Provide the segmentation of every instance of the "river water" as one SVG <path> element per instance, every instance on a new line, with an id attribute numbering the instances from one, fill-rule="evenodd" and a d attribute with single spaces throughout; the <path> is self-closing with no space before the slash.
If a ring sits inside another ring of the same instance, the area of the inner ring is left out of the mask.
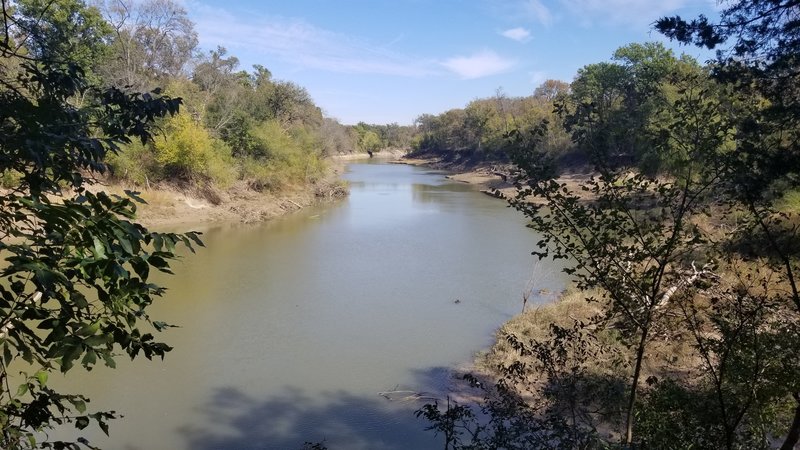
<path id="1" fill-rule="evenodd" d="M 442 173 L 408 165 L 350 164 L 344 176 L 350 182 L 351 194 L 347 199 L 255 226 L 227 226 L 208 230 L 203 238 L 207 246 L 174 266 L 176 275 L 162 281 L 170 291 L 152 307 L 151 317 L 180 326 L 159 336 L 175 348 L 163 361 L 120 361 L 116 370 L 99 367 L 88 373 L 75 369 L 59 385 L 91 397 L 90 409 L 114 409 L 126 417 L 112 422 L 110 439 L 93 427 L 80 433 L 95 444 L 107 449 L 300 449 L 305 441 L 322 442 L 331 449 L 440 449 L 443 443 L 412 413 L 423 403 L 389 402 L 376 393 L 400 388 L 446 396 L 449 368 L 472 361 L 474 353 L 491 345 L 492 332 L 521 309 L 521 291 L 533 275 L 536 289 L 561 290 L 564 278 L 556 268 L 543 269 L 530 254 L 537 239 L 520 214 L 472 186 L 447 180 Z"/>

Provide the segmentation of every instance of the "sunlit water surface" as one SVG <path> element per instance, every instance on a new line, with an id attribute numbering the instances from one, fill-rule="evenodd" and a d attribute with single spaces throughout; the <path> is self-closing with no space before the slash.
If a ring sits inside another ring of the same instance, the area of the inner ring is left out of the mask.
<path id="1" fill-rule="evenodd" d="M 397 388 L 446 395 L 449 367 L 470 362 L 474 354 L 490 345 L 494 329 L 521 310 L 521 292 L 533 274 L 536 289 L 560 290 L 565 282 L 557 269 L 540 266 L 530 254 L 537 239 L 520 214 L 470 186 L 445 179 L 444 174 L 406 165 L 350 164 L 345 175 L 351 187 L 350 197 L 338 203 L 314 208 L 257 226 L 223 226 L 204 233 L 206 248 L 176 264 L 176 275 L 162 280 L 170 290 L 152 309 L 152 317 L 181 326 L 159 335 L 175 348 L 164 361 L 121 361 L 116 371 L 100 367 L 87 374 L 77 369 L 58 384 L 90 396 L 92 409 L 114 409 L 126 417 L 112 423 L 110 439 L 93 427 L 79 434 L 108 449 L 300 449 L 305 441 L 323 442 L 331 449 L 440 449 L 443 443 L 413 413 L 422 403 L 389 402 L 376 393 Z"/>

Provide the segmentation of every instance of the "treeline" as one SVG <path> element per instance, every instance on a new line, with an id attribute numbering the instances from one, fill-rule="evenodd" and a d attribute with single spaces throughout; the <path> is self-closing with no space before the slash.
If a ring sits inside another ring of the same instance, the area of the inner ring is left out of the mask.
<path id="1" fill-rule="evenodd" d="M 447 162 L 470 164 L 486 161 L 500 161 L 507 160 L 506 147 L 506 135 L 511 130 L 519 130 L 525 133 L 535 129 L 544 119 L 557 124 L 560 120 L 554 111 L 554 101 L 569 92 L 570 84 L 561 81 L 548 80 L 535 90 L 532 96 L 524 97 L 508 97 L 499 89 L 494 97 L 473 100 L 466 107 L 449 110 L 439 115 L 423 114 L 416 119 L 416 135 L 413 142 L 413 153 L 418 156 L 433 156 L 440 157 Z M 567 153 L 571 146 L 569 136 L 561 129 L 555 126 L 548 135 L 546 143 L 555 153 Z"/>
<path id="2" fill-rule="evenodd" d="M 602 146 L 618 162 L 634 162 L 640 169 L 650 173 L 658 172 L 669 158 L 661 146 L 660 138 L 652 132 L 668 119 L 667 114 L 688 79 L 709 79 L 709 70 L 690 57 L 678 56 L 658 43 L 634 43 L 617 50 L 610 61 L 588 65 L 580 69 L 572 83 L 549 79 L 534 90 L 533 96 L 508 98 L 500 90 L 494 97 L 473 100 L 464 109 L 453 109 L 438 115 L 423 114 L 416 120 L 418 135 L 413 143 L 416 154 L 438 156 L 447 161 L 479 162 L 508 160 L 508 134 L 511 130 L 523 137 L 531 137 L 545 122 L 547 126 L 538 147 L 563 166 L 586 165 L 591 163 L 587 145 Z M 588 134 L 593 134 L 593 139 L 583 139 Z"/>
<path id="3" fill-rule="evenodd" d="M 182 99 L 181 114 L 159 120 L 160 133 L 150 142 L 135 142 L 123 147 L 107 160 L 113 176 L 142 186 L 161 181 L 178 181 L 224 188 L 236 183 L 243 183 L 255 190 L 277 190 L 318 181 L 324 172 L 323 157 L 345 153 L 375 151 L 389 146 L 404 147 L 408 145 L 408 127 L 393 125 L 342 125 L 335 118 L 326 117 L 304 88 L 292 82 L 275 79 L 266 67 L 257 64 L 250 70 L 241 69 L 237 58 L 221 47 L 206 53 L 199 52 L 197 34 L 182 5 L 174 0 L 105 0 L 89 4 L 81 0 L 19 0 L 9 12 L 16 19 L 13 34 L 21 53 L 37 60 L 69 62 L 85 71 L 87 80 L 97 85 L 115 86 L 130 92 L 148 92 L 155 89 L 164 94 Z"/>

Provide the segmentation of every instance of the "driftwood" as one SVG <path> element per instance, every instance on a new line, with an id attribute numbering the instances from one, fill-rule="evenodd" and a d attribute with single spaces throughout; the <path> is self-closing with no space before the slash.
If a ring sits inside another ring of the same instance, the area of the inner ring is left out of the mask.
<path id="1" fill-rule="evenodd" d="M 284 199 L 288 202 L 294 205 L 299 209 L 302 209 L 303 207 L 297 203 L 293 201 L 290 199 Z"/>
<path id="2" fill-rule="evenodd" d="M 380 392 L 377 394 L 391 401 L 409 402 L 422 400 L 429 401 L 437 401 L 441 399 L 429 393 L 409 390 L 393 390 Z"/>
<path id="3" fill-rule="evenodd" d="M 706 264 L 699 270 L 695 267 L 695 262 L 691 262 L 692 271 L 686 273 L 686 278 L 680 280 L 675 284 L 670 287 L 663 293 L 658 301 L 653 308 L 657 310 L 663 308 L 670 300 L 679 289 L 693 285 L 700 277 L 704 277 L 719 278 L 719 276 L 710 270 L 709 271 L 710 264 Z"/>

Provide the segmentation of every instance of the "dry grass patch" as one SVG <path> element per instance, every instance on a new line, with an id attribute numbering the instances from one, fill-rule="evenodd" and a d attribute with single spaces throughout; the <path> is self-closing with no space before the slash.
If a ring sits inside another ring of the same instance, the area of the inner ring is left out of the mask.
<path id="1" fill-rule="evenodd" d="M 499 365 L 507 365 L 519 359 L 519 354 L 508 341 L 508 336 L 514 336 L 518 339 L 524 341 L 532 340 L 541 341 L 549 338 L 551 325 L 555 325 L 563 327 L 571 327 L 576 320 L 588 323 L 590 319 L 603 312 L 603 305 L 599 302 L 590 302 L 586 300 L 597 292 L 583 292 L 575 290 L 566 290 L 558 299 L 551 303 L 538 306 L 528 309 L 523 313 L 516 316 L 501 326 L 496 333 L 496 341 L 489 351 L 477 357 L 476 365 L 479 370 L 492 373 Z"/>

